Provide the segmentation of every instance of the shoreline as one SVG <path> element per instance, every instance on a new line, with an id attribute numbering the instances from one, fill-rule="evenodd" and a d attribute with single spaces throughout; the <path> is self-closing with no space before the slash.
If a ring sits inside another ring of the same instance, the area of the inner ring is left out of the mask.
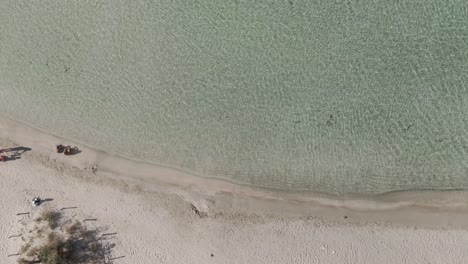
<path id="1" fill-rule="evenodd" d="M 241 188 L 226 191 L 220 192 L 213 191 L 216 185 L 203 189 L 187 180 L 178 185 L 138 178 L 133 175 L 115 174 L 99 167 L 96 174 L 86 168 L 93 163 L 107 162 L 111 165 L 115 160 L 79 145 L 83 152 L 75 156 L 67 156 L 55 153 L 54 147 L 58 138 L 35 131 L 30 128 L 19 128 L 0 121 L 0 147 L 10 147 L 23 146 L 32 148 L 17 159 L 0 164 L 1 191 L 6 198 L 0 205 L 0 236 L 5 243 L 0 243 L 0 255 L 5 259 L 5 263 L 16 263 L 16 257 L 5 257 L 18 251 L 21 246 L 21 239 L 8 237 L 23 233 L 22 228 L 33 218 L 26 216 L 18 216 L 17 213 L 29 212 L 33 215 L 43 208 L 74 208 L 65 212 L 80 219 L 94 218 L 97 222 L 87 222 L 86 226 L 93 229 L 103 228 L 113 234 L 108 241 L 114 245 L 109 257 L 119 263 L 255 263 L 263 264 L 290 263 L 407 263 L 409 259 L 415 263 L 467 263 L 468 253 L 464 247 L 468 238 L 468 228 L 465 192 L 409 192 L 385 194 L 373 200 L 324 200 L 324 198 L 307 200 L 272 193 L 263 197 L 261 192 L 245 191 Z M 38 195 L 49 200 L 38 208 L 31 206 L 30 199 Z M 445 208 L 436 205 L 443 205 L 442 201 L 452 203 Z M 15 131 L 14 137 L 6 138 L 8 132 Z M 177 174 L 177 182 L 184 176 Z"/>
<path id="2" fill-rule="evenodd" d="M 351 216 L 356 222 L 380 222 L 407 226 L 412 225 L 436 228 L 441 226 L 468 227 L 465 220 L 468 215 L 468 190 L 438 191 L 421 190 L 413 191 L 397 191 L 383 194 L 368 196 L 347 195 L 342 197 L 323 194 L 297 193 L 290 193 L 257 189 L 250 187 L 238 185 L 226 181 L 201 177 L 178 170 L 156 166 L 147 163 L 130 160 L 87 147 L 81 144 L 52 135 L 2 116 L 0 116 L 0 135 L 2 146 L 8 142 L 32 148 L 31 155 L 36 155 L 38 160 L 51 160 L 68 165 L 77 169 L 90 172 L 90 167 L 97 163 L 99 175 L 105 175 L 105 178 L 120 182 L 127 186 L 133 186 L 138 190 L 150 192 L 163 192 L 169 194 L 174 194 L 184 198 L 188 202 L 203 207 L 216 203 L 215 210 L 235 212 L 258 213 L 282 217 L 303 217 L 318 216 L 337 220 Z M 54 146 L 59 143 L 77 145 L 82 152 L 76 155 L 70 156 L 55 153 Z"/>

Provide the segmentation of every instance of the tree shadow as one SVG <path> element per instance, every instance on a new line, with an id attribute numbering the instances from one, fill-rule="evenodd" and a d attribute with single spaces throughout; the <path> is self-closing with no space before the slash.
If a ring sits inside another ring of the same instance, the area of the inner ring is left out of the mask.
<path id="1" fill-rule="evenodd" d="M 112 250 L 116 245 L 114 243 L 110 243 L 108 239 L 100 235 L 102 229 L 91 230 L 87 229 L 83 224 L 81 227 L 77 229 L 76 235 L 72 235 L 73 240 L 74 256 L 71 258 L 80 263 L 104 263 L 111 256 Z"/>

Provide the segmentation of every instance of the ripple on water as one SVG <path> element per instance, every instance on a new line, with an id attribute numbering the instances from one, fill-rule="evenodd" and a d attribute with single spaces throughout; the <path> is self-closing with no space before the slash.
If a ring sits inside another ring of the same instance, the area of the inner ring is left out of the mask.
<path id="1" fill-rule="evenodd" d="M 64 137 L 68 137 L 113 153 L 188 170 L 205 176 L 225 178 L 243 184 L 292 191 L 318 191 L 338 194 L 351 192 L 374 193 L 403 189 L 450 188 L 467 187 L 468 115 L 467 73 L 468 43 L 468 4 L 463 2 L 411 1 L 369 3 L 347 2 L 339 3 L 306 1 L 242 2 L 187 2 L 155 3 L 148 1 L 118 1 L 96 4 L 84 1 L 77 3 L 19 3 L 12 0 L 5 2 L 0 12 L 0 88 L 0 110 L 7 116 Z"/>

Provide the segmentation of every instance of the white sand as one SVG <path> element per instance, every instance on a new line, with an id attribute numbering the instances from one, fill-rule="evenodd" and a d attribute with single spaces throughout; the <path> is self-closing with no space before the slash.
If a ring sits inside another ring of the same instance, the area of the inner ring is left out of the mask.
<path id="1" fill-rule="evenodd" d="M 97 222 L 88 222 L 87 225 L 108 227 L 108 232 L 118 233 L 110 239 L 117 244 L 111 256 L 120 258 L 113 263 L 338 263 L 468 263 L 468 216 L 466 208 L 466 193 L 458 192 L 443 194 L 426 193 L 417 195 L 409 193 L 386 195 L 379 202 L 360 199 L 341 201 L 326 199 L 303 201 L 296 196 L 280 195 L 219 183 L 203 188 L 206 181 L 187 176 L 183 173 L 164 169 L 152 171 L 157 179 L 172 177 L 171 181 L 150 181 L 141 171 L 113 174 L 100 167 L 97 175 L 84 168 L 94 163 L 111 165 L 115 160 L 108 158 L 101 158 L 99 153 L 83 148 L 84 152 L 72 157 L 66 157 L 53 152 L 53 137 L 24 128 L 19 128 L 6 121 L 1 121 L 0 126 L 3 138 L 0 142 L 1 147 L 13 147 L 14 143 L 4 138 L 8 136 L 23 146 L 33 148 L 18 159 L 0 164 L 1 191 L 3 199 L 0 205 L 0 239 L 0 263 L 15 263 L 16 257 L 5 257 L 19 251 L 19 239 L 7 237 L 18 234 L 19 220 L 27 220 L 27 216 L 16 216 L 17 212 L 34 212 L 29 200 L 36 195 L 54 200 L 41 205 L 51 207 L 79 207 L 65 211 L 79 218 L 98 218 Z M 200 217 L 192 211 L 190 203 L 194 204 L 207 217 Z M 222 189 L 223 193 L 215 192 L 216 187 Z M 440 208 L 445 201 L 447 208 Z"/>

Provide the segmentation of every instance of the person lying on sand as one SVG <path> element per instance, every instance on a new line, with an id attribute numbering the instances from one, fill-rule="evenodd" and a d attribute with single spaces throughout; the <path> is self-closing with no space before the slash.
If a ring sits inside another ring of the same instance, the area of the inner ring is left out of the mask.
<path id="1" fill-rule="evenodd" d="M 63 152 L 65 147 L 61 144 L 60 144 L 56 146 L 56 152 L 58 153 L 62 153 Z"/>
<path id="2" fill-rule="evenodd" d="M 65 147 L 64 148 L 63 154 L 64 153 L 66 155 L 71 155 L 72 153 L 71 152 L 72 150 L 70 145 L 69 145 Z"/>

